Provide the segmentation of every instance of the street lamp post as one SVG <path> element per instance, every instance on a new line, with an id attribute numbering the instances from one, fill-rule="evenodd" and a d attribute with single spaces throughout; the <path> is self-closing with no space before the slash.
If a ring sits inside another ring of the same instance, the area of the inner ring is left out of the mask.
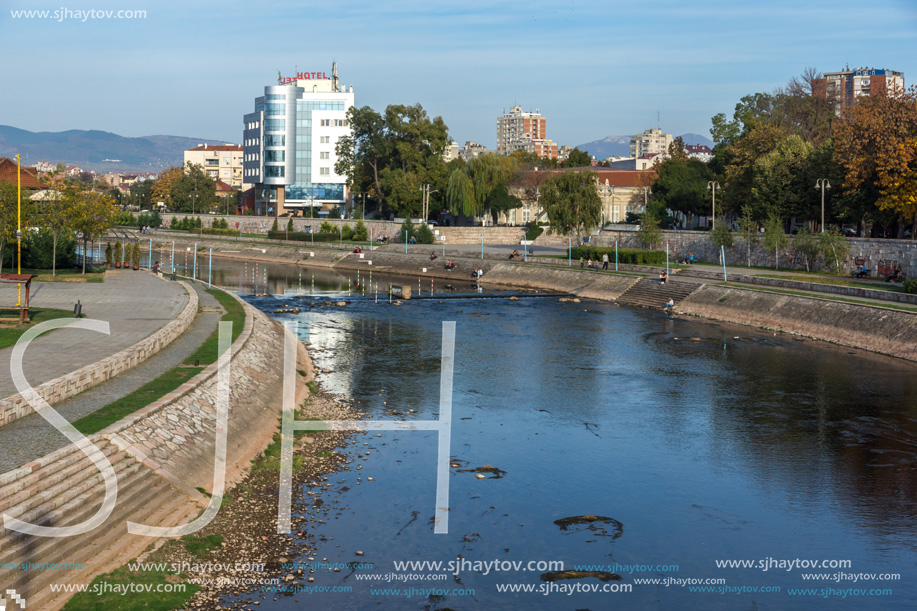
<path id="1" fill-rule="evenodd" d="M 16 154 L 17 164 L 17 231 L 16 235 L 17 239 L 17 274 L 21 274 L 21 242 L 22 238 L 21 225 L 21 158 L 19 154 Z M 17 283 L 17 307 L 21 306 L 21 283 Z"/>
<path id="2" fill-rule="evenodd" d="M 830 189 L 831 186 L 828 180 L 829 179 L 821 178 L 817 179 L 815 188 L 816 190 L 821 189 L 821 232 L 824 233 L 825 223 L 825 189 Z"/>
<path id="3" fill-rule="evenodd" d="M 716 181 L 708 181 L 707 189 L 712 192 L 712 218 L 711 229 L 715 228 L 715 196 L 716 190 L 721 188 L 720 184 Z"/>

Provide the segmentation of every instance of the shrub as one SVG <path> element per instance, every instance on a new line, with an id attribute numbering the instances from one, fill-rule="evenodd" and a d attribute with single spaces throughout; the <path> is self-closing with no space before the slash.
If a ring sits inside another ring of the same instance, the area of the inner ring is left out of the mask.
<path id="1" fill-rule="evenodd" d="M 340 209 L 336 206 L 333 206 L 330 210 L 328 216 L 329 219 L 341 219 L 341 213 Z"/>
<path id="2" fill-rule="evenodd" d="M 276 217 L 275 217 L 273 221 L 273 225 L 272 226 L 271 231 L 277 231 L 278 229 L 278 221 Z"/>
<path id="3" fill-rule="evenodd" d="M 532 241 L 538 238 L 542 234 L 544 230 L 542 226 L 533 222 L 531 222 L 526 225 L 528 229 L 525 235 L 525 240 Z"/>
<path id="4" fill-rule="evenodd" d="M 421 223 L 417 230 L 418 242 L 422 244 L 434 244 L 434 235 L 430 227 L 427 223 Z"/>
<path id="5" fill-rule="evenodd" d="M 663 251 L 644 249 L 618 249 L 618 261 L 620 264 L 641 265 L 656 265 L 665 264 L 667 254 Z M 614 261 L 615 253 L 615 248 L 606 248 L 594 246 L 578 246 L 572 248 L 572 258 L 577 259 L 581 258 L 597 260 L 601 259 L 602 255 L 608 253 L 610 261 Z"/>
<path id="6" fill-rule="evenodd" d="M 368 230 L 362 220 L 359 220 L 355 226 L 352 239 L 356 241 L 368 241 Z"/>
<path id="7" fill-rule="evenodd" d="M 55 256 L 52 231 L 48 230 L 40 231 L 24 231 L 22 246 L 23 265 L 28 268 L 39 269 L 52 269 L 52 259 L 56 259 L 56 268 L 71 267 L 74 261 L 77 242 L 73 235 L 64 231 L 59 231 Z"/>
<path id="8" fill-rule="evenodd" d="M 139 215 L 136 220 L 136 225 L 139 227 L 150 226 L 148 227 L 159 228 L 162 224 L 162 219 L 159 212 L 154 210 L 153 212 L 144 212 Z"/>
<path id="9" fill-rule="evenodd" d="M 905 292 L 912 294 L 917 294 L 917 279 L 909 279 L 904 281 L 903 286 Z"/>
<path id="10" fill-rule="evenodd" d="M 327 221 L 323 221 L 319 228 L 319 233 L 331 233 L 338 234 L 338 230 L 334 225 Z"/>
<path id="11" fill-rule="evenodd" d="M 288 233 L 279 231 L 275 232 L 272 231 L 267 234 L 269 239 L 285 240 L 286 239 L 305 242 L 321 242 L 326 243 L 339 241 L 339 234 L 336 230 L 332 233 L 322 232 L 317 233 L 295 232 Z"/>
<path id="12" fill-rule="evenodd" d="M 113 264 L 113 250 L 112 243 L 108 241 L 105 252 L 106 261 L 109 266 Z"/>
<path id="13" fill-rule="evenodd" d="M 221 235 L 238 236 L 240 231 L 234 229 L 222 228 L 216 228 L 213 227 L 209 228 L 204 228 L 201 230 L 202 234 L 209 235 Z"/>
<path id="14" fill-rule="evenodd" d="M 294 231 L 294 225 L 292 215 L 288 220 L 287 227 L 287 231 L 291 231 L 290 232 Z"/>
<path id="15" fill-rule="evenodd" d="M 352 240 L 354 232 L 353 228 L 351 228 L 349 224 L 344 224 L 340 229 L 340 235 L 341 239 L 346 240 Z"/>
<path id="16" fill-rule="evenodd" d="M 410 237 L 414 235 L 415 229 L 413 224 L 410 219 L 411 218 L 406 218 L 403 223 L 400 230 L 398 240 L 399 242 L 403 243 L 410 240 Z"/>

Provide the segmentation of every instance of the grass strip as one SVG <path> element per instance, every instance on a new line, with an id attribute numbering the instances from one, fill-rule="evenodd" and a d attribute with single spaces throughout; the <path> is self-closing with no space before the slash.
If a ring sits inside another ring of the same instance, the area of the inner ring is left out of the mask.
<path id="1" fill-rule="evenodd" d="M 186 575 L 150 567 L 150 570 L 132 571 L 124 566 L 109 573 L 96 577 L 88 587 L 87 591 L 78 593 L 66 603 L 65 611 L 95 611 L 102 609 L 109 611 L 169 611 L 182 608 L 193 595 L 200 590 L 200 586 L 190 583 Z"/>
<path id="2" fill-rule="evenodd" d="M 8 347 L 13 345 L 17 342 L 21 335 L 38 323 L 59 318 L 69 318 L 73 319 L 74 315 L 72 311 L 50 308 L 30 308 L 29 313 L 30 324 L 6 324 L 0 325 L 0 349 Z M 14 317 L 18 318 L 19 314 L 18 309 L 12 308 L 2 308 L 0 311 L 0 317 Z"/>
<path id="3" fill-rule="evenodd" d="M 788 280 L 806 282 L 814 284 L 819 284 L 843 286 L 890 292 L 904 292 L 903 286 L 898 285 L 894 285 L 890 283 L 884 286 L 863 282 L 858 282 L 851 280 L 826 278 L 820 277 L 810 277 L 802 275 L 755 274 L 755 277 L 759 277 L 783 280 Z"/>
<path id="4" fill-rule="evenodd" d="M 232 343 L 238 338 L 242 331 L 245 320 L 245 311 L 241 304 L 231 295 L 219 289 L 207 289 L 207 293 L 213 296 L 225 310 L 225 314 L 221 318 L 221 322 L 226 321 L 232 322 Z M 184 361 L 184 365 L 194 365 L 198 363 L 202 365 L 208 365 L 216 361 L 218 356 L 218 328 L 197 350 Z"/>
<path id="5" fill-rule="evenodd" d="M 52 276 L 51 270 L 47 269 L 37 269 L 23 268 L 21 274 L 31 274 L 36 276 L 32 282 L 79 282 L 102 283 L 104 280 L 104 269 L 99 266 L 93 266 L 97 271 L 91 271 L 88 267 L 86 274 L 82 274 L 82 270 L 73 268 L 56 269 L 56 276 Z"/>
<path id="6" fill-rule="evenodd" d="M 874 307 L 892 309 L 915 313 L 917 313 L 917 308 L 900 305 L 895 303 L 887 302 L 876 303 L 840 297 L 825 293 L 810 293 L 799 291 L 769 287 L 763 287 L 741 284 L 731 284 L 719 283 L 718 286 L 722 286 L 767 292 L 807 297 Z"/>
<path id="7" fill-rule="evenodd" d="M 99 431 L 170 393 L 202 371 L 205 367 L 194 367 L 180 366 L 168 371 L 129 394 L 74 422 L 74 426 L 85 436 Z"/>

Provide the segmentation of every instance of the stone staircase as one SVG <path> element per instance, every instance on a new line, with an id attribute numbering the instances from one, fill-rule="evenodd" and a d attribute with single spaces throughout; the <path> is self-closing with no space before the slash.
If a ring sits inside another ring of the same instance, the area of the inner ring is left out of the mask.
<path id="1" fill-rule="evenodd" d="M 676 281 L 671 280 L 665 284 L 661 284 L 657 278 L 644 278 L 637 282 L 619 297 L 615 302 L 627 305 L 659 309 L 663 308 L 670 298 L 677 304 L 698 289 L 703 283 Z"/>
<path id="2" fill-rule="evenodd" d="M 107 440 L 95 437 L 91 438 L 113 465 L 118 481 L 117 504 L 106 522 L 88 533 L 71 537 L 37 537 L 4 529 L 0 530 L 0 566 L 10 563 L 83 563 L 81 569 L 0 569 L 0 582 L 4 589 L 14 589 L 27 600 L 28 608 L 49 610 L 60 609 L 73 594 L 51 592 L 50 583 L 73 584 L 89 583 L 94 575 L 111 570 L 137 556 L 153 542 L 154 538 L 127 534 L 127 520 L 150 525 L 171 526 L 187 522 L 200 512 L 201 507 L 188 496 L 172 487 L 167 481 Z M 49 526 L 66 526 L 80 523 L 93 516 L 101 505 L 105 489 L 101 473 L 81 451 L 70 446 L 0 476 L 0 512 L 31 523 Z"/>

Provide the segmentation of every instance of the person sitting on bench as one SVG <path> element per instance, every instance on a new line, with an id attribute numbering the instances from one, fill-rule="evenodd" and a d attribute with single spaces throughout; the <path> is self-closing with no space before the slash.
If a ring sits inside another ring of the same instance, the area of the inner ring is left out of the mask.
<path id="1" fill-rule="evenodd" d="M 456 266 L 451 260 L 446 263 L 445 268 L 446 270 L 450 270 L 455 269 Z"/>
<path id="2" fill-rule="evenodd" d="M 886 282 L 898 281 L 903 280 L 904 274 L 901 266 L 899 263 L 893 272 L 893 273 L 886 278 Z"/>
<path id="3" fill-rule="evenodd" d="M 659 276 L 661 285 L 662 284 L 666 284 L 667 282 L 668 276 L 667 272 L 663 271 Z"/>
<path id="4" fill-rule="evenodd" d="M 432 251 L 431 254 L 430 259 L 431 261 L 436 259 L 437 257 L 437 255 L 435 251 Z"/>
<path id="5" fill-rule="evenodd" d="M 511 260 L 520 256 L 517 250 L 518 249 L 513 249 L 512 253 L 509 255 L 509 259 Z"/>
<path id="6" fill-rule="evenodd" d="M 855 277 L 858 278 L 862 278 L 868 276 L 869 272 L 869 271 L 865 266 L 865 264 L 862 264 L 857 272 L 856 271 Z"/>

